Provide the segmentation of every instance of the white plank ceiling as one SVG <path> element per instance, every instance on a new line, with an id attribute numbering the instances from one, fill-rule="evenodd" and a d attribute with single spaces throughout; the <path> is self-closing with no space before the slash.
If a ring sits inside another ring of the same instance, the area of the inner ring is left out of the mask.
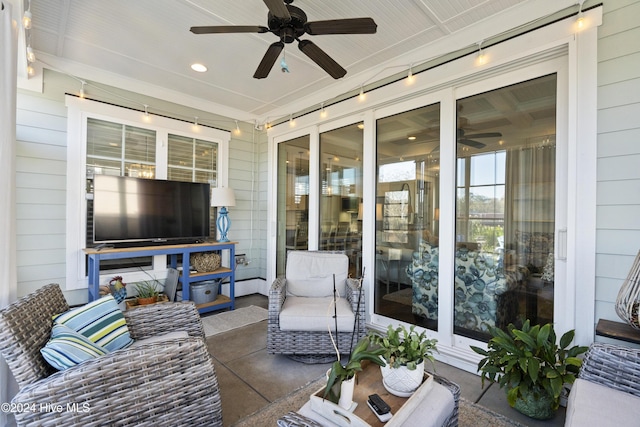
<path id="1" fill-rule="evenodd" d="M 31 0 L 30 7 L 33 17 L 30 43 L 43 67 L 50 67 L 81 78 L 117 86 L 119 80 L 165 89 L 167 94 L 178 93 L 210 106 L 212 111 L 247 120 L 283 114 L 287 106 L 305 101 L 309 105 L 329 95 L 336 95 L 360 86 L 376 70 L 427 59 L 430 50 L 443 52 L 443 43 L 450 43 L 452 50 L 475 44 L 486 38 L 572 4 L 566 0 L 297 0 L 292 4 L 304 10 L 310 21 L 362 17 L 372 17 L 377 24 L 377 34 L 305 36 L 301 39 L 310 39 L 347 70 L 347 76 L 335 81 L 297 48 L 297 43 L 287 44 L 284 50 L 290 73 L 281 73 L 278 60 L 267 78 L 259 80 L 251 77 L 269 45 L 278 39 L 274 34 L 216 34 L 194 35 L 188 30 L 192 26 L 225 25 L 267 25 L 267 6 L 261 0 Z M 196 73 L 189 68 L 196 61 L 208 66 L 207 73 Z M 22 9 L 29 6 L 29 0 L 13 0 L 14 7 Z"/>

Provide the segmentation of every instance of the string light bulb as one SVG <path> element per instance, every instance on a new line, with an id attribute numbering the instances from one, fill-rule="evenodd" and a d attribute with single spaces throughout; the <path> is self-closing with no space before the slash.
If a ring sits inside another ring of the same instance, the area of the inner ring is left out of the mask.
<path id="1" fill-rule="evenodd" d="M 32 25 L 32 14 L 30 11 L 30 4 L 31 2 L 29 0 L 29 4 L 27 9 L 24 13 L 23 15 L 22 22 L 24 29 L 27 30 L 31 29 Z"/>
<path id="2" fill-rule="evenodd" d="M 413 84 L 415 80 L 415 78 L 412 71 L 412 63 L 409 68 L 407 79 L 407 84 Z"/>
<path id="3" fill-rule="evenodd" d="M 582 30 L 584 28 L 585 24 L 585 19 L 582 10 L 582 8 L 584 0 L 580 0 L 582 1 L 579 1 L 579 10 L 577 15 L 576 24 L 578 30 Z"/>
<path id="4" fill-rule="evenodd" d="M 30 63 L 36 62 L 35 61 L 36 58 L 32 48 L 29 44 L 26 49 L 27 55 L 27 61 Z"/>
<path id="5" fill-rule="evenodd" d="M 236 135 L 240 135 L 241 132 L 239 127 L 238 120 L 235 120 L 235 131 L 234 131 Z"/>
<path id="6" fill-rule="evenodd" d="M 363 90 L 363 86 L 361 86 L 360 89 L 359 95 L 359 99 L 360 101 L 364 101 L 366 97 L 366 95 L 365 95 Z"/>
<path id="7" fill-rule="evenodd" d="M 198 127 L 199 123 L 198 122 L 198 116 L 195 116 L 194 119 L 194 126 L 197 127 Z"/>
<path id="8" fill-rule="evenodd" d="M 27 67 L 27 74 L 30 78 L 31 77 L 35 75 L 35 71 L 34 67 L 30 64 Z"/>
<path id="9" fill-rule="evenodd" d="M 327 113 L 324 107 L 324 103 L 321 104 L 320 116 L 321 118 L 325 118 L 327 117 Z"/>
<path id="10" fill-rule="evenodd" d="M 478 43 L 478 49 L 477 60 L 476 58 L 477 65 L 485 65 L 487 62 L 487 58 L 482 48 L 482 41 Z"/>
<path id="11" fill-rule="evenodd" d="M 81 86 L 80 93 L 79 95 L 81 99 L 84 99 L 85 97 L 85 92 L 84 88 L 86 84 L 86 82 L 85 81 L 81 81 Z"/>
<path id="12" fill-rule="evenodd" d="M 294 127 L 295 125 L 295 119 L 294 121 L 293 116 L 291 113 L 289 121 L 289 125 L 290 127 Z"/>

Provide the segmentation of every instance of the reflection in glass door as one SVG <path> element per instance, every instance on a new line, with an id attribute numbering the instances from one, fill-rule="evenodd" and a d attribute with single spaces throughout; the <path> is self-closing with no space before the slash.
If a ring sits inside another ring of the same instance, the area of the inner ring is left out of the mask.
<path id="1" fill-rule="evenodd" d="M 377 150 L 375 281 L 375 313 L 395 319 L 437 330 L 438 306 L 439 231 L 440 109 L 439 103 L 377 120 Z"/>
<path id="2" fill-rule="evenodd" d="M 305 136 L 278 144 L 278 169 L 277 226 L 277 242 L 276 273 L 277 277 L 285 275 L 286 253 L 291 250 L 308 250 L 309 186 L 309 134 Z"/>
<path id="3" fill-rule="evenodd" d="M 454 311 L 454 333 L 487 342 L 489 328 L 493 326 L 504 328 L 511 322 L 518 326 L 528 319 L 535 325 L 553 321 L 554 279 L 554 266 L 556 122 L 556 74 L 457 100 L 457 143 Z"/>
<path id="4" fill-rule="evenodd" d="M 363 172 L 362 163 L 363 147 L 362 122 L 322 133 L 320 137 L 320 183 L 319 250 L 342 251 L 349 257 L 349 272 L 351 277 L 360 277 L 362 272 L 362 239 L 363 195 L 362 180 Z"/>

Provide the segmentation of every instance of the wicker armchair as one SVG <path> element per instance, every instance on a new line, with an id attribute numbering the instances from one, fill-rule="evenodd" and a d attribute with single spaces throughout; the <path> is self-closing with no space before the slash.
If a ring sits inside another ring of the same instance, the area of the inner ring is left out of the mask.
<path id="1" fill-rule="evenodd" d="M 637 425 L 640 417 L 640 349 L 619 345 L 600 343 L 591 344 L 586 354 L 577 379 L 572 386 L 569 396 L 566 413 L 565 427 L 592 425 L 605 426 L 616 426 Z"/>
<path id="2" fill-rule="evenodd" d="M 275 280 L 269 292 L 267 350 L 271 354 L 284 354 L 295 360 L 306 363 L 324 363 L 336 360 L 336 353 L 328 331 L 328 326 L 332 328 L 333 322 L 331 313 L 319 320 L 317 330 L 281 330 L 281 314 L 287 298 L 292 296 L 291 289 L 288 289 L 288 279 L 283 277 Z M 291 278 L 292 269 L 301 272 L 309 271 L 312 277 L 314 268 L 318 267 L 317 261 L 321 263 L 330 260 L 325 266 L 328 280 L 332 280 L 330 275 L 337 272 L 336 277 L 344 277 L 346 282 L 344 295 L 340 295 L 348 302 L 353 325 L 346 330 L 339 331 L 336 338 L 336 344 L 342 354 L 348 354 L 352 346 L 366 334 L 365 325 L 365 305 L 364 296 L 361 292 L 359 280 L 347 278 L 348 266 L 348 257 L 342 253 L 316 251 L 291 251 L 288 255 L 286 276 Z M 315 287 L 317 283 L 309 283 L 311 287 Z M 330 308 L 327 303 L 321 307 Z M 307 278 L 311 282 L 317 278 Z M 313 260 L 318 257 L 324 261 Z"/>
<path id="3" fill-rule="evenodd" d="M 218 383 L 213 364 L 205 343 L 201 320 L 193 303 L 163 303 L 129 310 L 124 313 L 131 336 L 135 339 L 152 337 L 176 328 L 186 331 L 189 337 L 164 340 L 115 351 L 101 357 L 83 362 L 64 371 L 56 372 L 41 356 L 40 350 L 48 341 L 52 326 L 52 316 L 69 309 L 58 284 L 50 284 L 22 298 L 0 311 L 0 352 L 11 369 L 20 389 L 12 401 L 16 407 L 29 409 L 14 413 L 18 425 L 65 426 L 133 425 L 153 427 L 183 425 L 222 426 L 222 413 Z"/>
<path id="4" fill-rule="evenodd" d="M 635 349 L 623 346 L 603 343 L 593 343 L 586 354 L 578 378 L 602 385 L 640 397 L 640 349 Z"/>

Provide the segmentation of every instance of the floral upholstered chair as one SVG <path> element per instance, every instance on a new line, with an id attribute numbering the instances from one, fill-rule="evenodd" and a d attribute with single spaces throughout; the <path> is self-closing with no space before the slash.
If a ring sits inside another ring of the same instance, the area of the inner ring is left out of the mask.
<path id="1" fill-rule="evenodd" d="M 490 326 L 504 327 L 518 315 L 517 295 L 513 292 L 519 287 L 522 279 L 522 271 L 505 269 L 502 254 L 495 254 L 464 247 L 456 249 L 454 290 L 455 294 L 454 315 L 454 325 L 479 332 L 488 332 Z M 413 313 L 433 320 L 437 319 L 438 301 L 438 278 L 439 248 L 421 240 L 418 251 L 413 253 L 413 261 L 405 271 L 412 281 L 413 293 Z"/>
<path id="2" fill-rule="evenodd" d="M 412 283 L 413 298 L 412 309 L 413 314 L 424 317 L 428 319 L 436 320 L 438 307 L 438 278 L 439 248 L 436 246 L 431 246 L 427 241 L 421 240 L 419 244 L 419 250 L 413 253 L 413 259 L 406 269 L 406 273 L 409 277 Z"/>

